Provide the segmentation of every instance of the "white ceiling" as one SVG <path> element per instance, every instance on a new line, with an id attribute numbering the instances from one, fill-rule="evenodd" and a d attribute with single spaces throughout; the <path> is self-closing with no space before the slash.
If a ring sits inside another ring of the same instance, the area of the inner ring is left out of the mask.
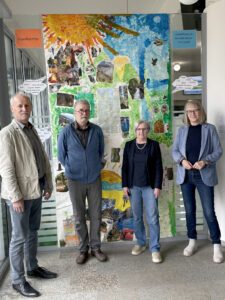
<path id="1" fill-rule="evenodd" d="M 72 14 L 80 13 L 102 13 L 106 14 L 123 13 L 178 13 L 180 10 L 180 5 L 178 0 L 81 0 L 53 0 L 4 0 L 7 5 L 10 9 L 13 15 L 22 15 L 29 14 L 38 15 L 48 13 L 54 14 L 65 13 L 74 13 Z"/>
<path id="2" fill-rule="evenodd" d="M 5 19 L 4 22 L 14 36 L 15 29 L 20 28 L 42 28 L 41 19 L 41 14 L 88 14 L 90 13 L 94 14 L 98 13 L 105 14 L 112 14 L 143 13 L 178 13 L 180 10 L 180 5 L 178 0 L 101 0 L 53 0 L 0 0 L 0 4 L 4 2 L 12 15 L 12 18 Z M 43 70 L 45 70 L 45 63 L 43 51 L 42 49 L 30 49 L 28 51 Z"/>
<path id="3" fill-rule="evenodd" d="M 0 0 L 0 3 L 5 2 L 12 14 L 12 19 L 5 19 L 5 23 L 13 34 L 16 28 L 41 28 L 41 14 L 60 14 L 64 13 L 66 14 L 99 13 L 104 14 L 151 13 L 165 13 L 176 14 L 174 20 L 178 20 L 176 25 L 173 21 L 172 31 L 176 29 L 174 28 L 182 29 L 182 21 L 180 15 L 180 2 L 177 0 L 81 0 L 35 0 Z M 200 63 L 199 48 L 195 51 L 193 50 L 185 53 L 177 50 L 173 59 L 180 62 L 190 70 L 193 66 L 196 70 L 200 68 Z M 44 71 L 45 67 L 44 53 L 42 49 L 33 49 L 29 51 L 36 61 L 42 68 Z M 220 0 L 206 0 L 206 5 L 210 5 Z M 190 67 L 190 60 L 194 64 Z"/>

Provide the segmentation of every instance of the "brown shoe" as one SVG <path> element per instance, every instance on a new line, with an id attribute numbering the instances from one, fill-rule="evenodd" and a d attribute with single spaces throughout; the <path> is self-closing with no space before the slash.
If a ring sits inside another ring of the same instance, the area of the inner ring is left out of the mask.
<path id="1" fill-rule="evenodd" d="M 88 252 L 79 252 L 81 253 L 77 256 L 76 261 L 77 264 L 82 264 L 86 263 L 86 262 L 88 259 Z"/>
<path id="2" fill-rule="evenodd" d="M 108 258 L 107 255 L 102 252 L 101 249 L 97 249 L 95 250 L 91 250 L 91 255 L 96 257 L 98 261 L 99 260 L 100 262 L 104 262 L 107 261 Z"/>

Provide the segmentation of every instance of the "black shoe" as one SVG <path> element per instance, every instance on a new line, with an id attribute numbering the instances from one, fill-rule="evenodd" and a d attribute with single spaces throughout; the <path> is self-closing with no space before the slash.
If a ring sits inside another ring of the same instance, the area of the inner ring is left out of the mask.
<path id="1" fill-rule="evenodd" d="M 26 281 L 24 283 L 16 284 L 12 284 L 13 289 L 15 290 L 22 295 L 26 297 L 39 297 L 41 294 L 36 290 Z"/>
<path id="2" fill-rule="evenodd" d="M 45 279 L 52 279 L 57 277 L 57 273 L 52 272 L 42 267 L 37 267 L 37 268 L 31 271 L 27 271 L 27 275 L 30 277 L 33 277 Z"/>
<path id="3" fill-rule="evenodd" d="M 81 253 L 77 256 L 76 261 L 77 264 L 84 264 L 88 259 L 88 252 L 87 251 L 85 252 L 79 252 Z"/>
<path id="4" fill-rule="evenodd" d="M 107 255 L 102 252 L 101 249 L 97 249 L 95 250 L 91 250 L 91 255 L 96 257 L 100 262 L 104 262 L 108 260 L 108 259 Z"/>

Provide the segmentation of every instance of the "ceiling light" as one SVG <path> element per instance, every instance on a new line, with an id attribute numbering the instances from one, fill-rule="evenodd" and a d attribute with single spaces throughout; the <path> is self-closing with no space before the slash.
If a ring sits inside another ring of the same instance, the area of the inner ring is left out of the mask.
<path id="1" fill-rule="evenodd" d="M 199 1 L 197 0 L 179 0 L 182 4 L 187 5 L 191 5 Z"/>
<path id="2" fill-rule="evenodd" d="M 175 63 L 173 67 L 174 71 L 178 72 L 176 71 L 180 71 L 181 67 L 180 64 L 177 63 L 176 65 Z"/>

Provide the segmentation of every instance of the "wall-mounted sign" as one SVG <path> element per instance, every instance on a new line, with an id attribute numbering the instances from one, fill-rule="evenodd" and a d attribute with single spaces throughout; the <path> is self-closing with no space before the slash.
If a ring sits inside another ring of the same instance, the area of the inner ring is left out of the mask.
<path id="1" fill-rule="evenodd" d="M 26 80 L 22 83 L 24 84 L 19 85 L 19 90 L 24 92 L 29 93 L 33 95 L 38 95 L 38 94 L 46 89 L 47 85 L 44 83 L 43 82 L 46 78 L 46 76 L 36 80 Z"/>
<path id="2" fill-rule="evenodd" d="M 15 30 L 16 42 L 16 47 L 19 48 L 42 48 L 42 37 L 41 30 L 39 29 L 17 29 Z"/>
<path id="3" fill-rule="evenodd" d="M 194 30 L 181 30 L 177 31 L 173 31 L 172 36 L 172 42 L 173 48 L 187 49 L 188 48 L 196 48 L 196 31 Z"/>
<path id="4" fill-rule="evenodd" d="M 174 93 L 180 91 L 184 91 L 184 94 L 188 95 L 192 95 L 201 94 L 202 92 L 202 77 L 200 76 L 181 76 L 173 82 L 172 85 L 172 86 L 176 88 L 171 92 Z"/>

